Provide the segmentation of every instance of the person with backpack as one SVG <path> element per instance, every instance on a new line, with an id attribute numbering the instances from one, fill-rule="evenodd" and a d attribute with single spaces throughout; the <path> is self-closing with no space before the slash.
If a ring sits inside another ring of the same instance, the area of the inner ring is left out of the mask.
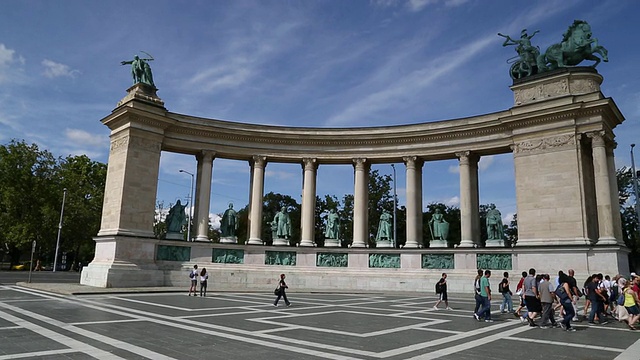
<path id="1" fill-rule="evenodd" d="M 443 301 L 445 302 L 446 310 L 452 310 L 449 306 L 448 301 L 447 290 L 447 286 L 446 281 L 447 275 L 446 273 L 442 273 L 442 275 L 441 279 L 437 282 L 435 287 L 436 293 L 439 297 L 433 308 L 438 311 L 438 305 Z"/>
<path id="2" fill-rule="evenodd" d="M 561 323 L 561 327 L 565 330 L 571 332 L 576 332 L 575 328 L 571 326 L 571 320 L 575 317 L 574 304 L 576 302 L 575 297 L 578 294 L 574 294 L 571 287 L 571 279 L 566 274 L 562 273 L 559 276 L 559 283 L 560 283 L 554 292 L 555 295 L 562 306 L 564 311 L 563 319 Z"/>
<path id="3" fill-rule="evenodd" d="M 506 313 L 507 311 L 512 314 L 513 310 L 512 293 L 509 287 L 510 283 L 508 278 L 509 276 L 508 272 L 504 272 L 502 281 L 498 284 L 498 292 L 502 294 L 503 298 L 502 304 L 500 306 L 500 313 Z"/>
<path id="4" fill-rule="evenodd" d="M 480 294 L 482 301 L 482 306 L 479 312 L 474 314 L 474 318 L 480 322 L 484 317 L 484 321 L 490 323 L 494 321 L 491 318 L 491 292 L 489 279 L 491 275 L 491 270 L 485 270 L 484 275 L 480 280 Z"/>
<path id="5" fill-rule="evenodd" d="M 190 287 L 188 295 L 189 296 L 191 296 L 192 291 L 194 296 L 197 296 L 197 287 L 198 279 L 197 281 L 198 273 L 198 266 L 196 263 L 193 268 L 190 272 L 189 274 L 190 282 Z"/>

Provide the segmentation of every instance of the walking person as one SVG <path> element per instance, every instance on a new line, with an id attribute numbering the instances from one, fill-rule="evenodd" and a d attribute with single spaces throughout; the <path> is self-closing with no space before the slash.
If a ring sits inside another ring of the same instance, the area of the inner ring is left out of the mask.
<path id="1" fill-rule="evenodd" d="M 606 293 L 603 286 L 601 286 L 602 277 L 601 274 L 596 274 L 593 276 L 593 280 L 589 285 L 588 283 L 589 294 L 591 302 L 591 310 L 589 314 L 588 321 L 588 325 L 595 325 L 597 324 L 604 325 L 607 323 L 602 312 L 604 309 L 604 303 L 606 299 L 604 294 Z"/>
<path id="2" fill-rule="evenodd" d="M 537 314 L 541 313 L 542 309 L 541 303 L 539 297 L 536 278 L 536 270 L 532 267 L 524 281 L 524 290 L 525 304 L 527 308 L 528 312 L 527 320 L 531 327 L 538 327 L 534 320 Z"/>
<path id="3" fill-rule="evenodd" d="M 519 298 L 519 304 L 518 308 L 514 311 L 514 316 L 521 319 L 521 321 L 524 321 L 525 316 L 527 313 L 524 301 L 524 280 L 525 280 L 527 276 L 527 272 L 523 271 L 521 275 L 522 275 L 521 279 L 518 282 L 516 288 L 516 294 Z M 525 314 L 521 314 L 521 310 L 525 309 Z"/>
<path id="4" fill-rule="evenodd" d="M 482 298 L 482 307 L 478 313 L 474 314 L 474 318 L 480 322 L 483 317 L 485 322 L 494 322 L 491 318 L 491 292 L 489 280 L 491 274 L 491 270 L 485 270 L 484 275 L 480 280 L 480 295 Z"/>
<path id="5" fill-rule="evenodd" d="M 578 301 L 583 294 L 582 293 L 577 286 L 577 282 L 575 278 L 575 271 L 572 269 L 568 269 L 568 277 L 566 278 L 572 293 L 572 305 L 574 309 L 574 316 L 572 321 L 576 322 L 579 321 L 578 314 L 578 307 L 577 305 Z"/>
<path id="6" fill-rule="evenodd" d="M 277 296 L 273 304 L 276 308 L 278 305 L 278 303 L 281 297 L 283 298 L 287 307 L 291 305 L 286 295 L 285 289 L 289 288 L 288 287 L 285 281 L 285 274 L 281 274 L 278 287 L 279 291 L 278 290 Z"/>
<path id="7" fill-rule="evenodd" d="M 564 330 L 571 332 L 576 332 L 575 328 L 571 326 L 571 322 L 575 315 L 575 310 L 576 295 L 571 287 L 571 278 L 563 273 L 560 275 L 559 280 L 560 284 L 556 290 L 555 295 L 557 296 L 560 303 L 563 307 L 564 311 L 564 316 L 562 321 L 561 326 Z"/>
<path id="8" fill-rule="evenodd" d="M 474 289 L 475 307 L 473 313 L 475 318 L 475 314 L 477 314 L 479 310 L 482 305 L 482 298 L 480 294 L 480 281 L 483 275 L 483 270 L 478 268 L 477 273 L 477 274 L 474 280 Z"/>
<path id="9" fill-rule="evenodd" d="M 540 326 L 542 329 L 546 329 L 550 327 L 556 327 L 557 325 L 555 318 L 554 309 L 553 305 L 555 296 L 555 291 L 557 287 L 553 281 L 552 283 L 549 274 L 544 274 L 541 281 L 538 285 L 538 290 L 540 295 L 540 299 L 542 306 L 542 313 Z"/>
<path id="10" fill-rule="evenodd" d="M 188 296 L 191 296 L 192 291 L 194 296 L 197 296 L 198 270 L 198 265 L 196 264 L 190 272 L 189 274 L 190 282 L 190 287 L 189 291 Z"/>
<path id="11" fill-rule="evenodd" d="M 433 308 L 438 311 L 438 306 L 441 302 L 445 301 L 446 310 L 452 310 L 449 306 L 448 302 L 447 289 L 447 285 L 446 281 L 447 275 L 446 273 L 442 273 L 442 275 L 441 279 L 437 282 L 436 287 L 436 291 L 439 296 L 439 297 Z"/>
<path id="12" fill-rule="evenodd" d="M 513 313 L 512 293 L 510 289 L 509 275 L 507 271 L 503 273 L 503 278 L 498 287 L 499 292 L 503 295 L 502 305 L 501 303 L 500 308 L 501 313 L 507 313 L 505 312 Z"/>
<path id="13" fill-rule="evenodd" d="M 627 311 L 629 315 L 627 322 L 628 326 L 632 331 L 637 329 L 634 325 L 640 318 L 640 309 L 637 304 L 640 303 L 640 301 L 637 295 L 629 285 L 625 280 L 622 292 L 624 296 L 624 300 L 623 305 Z"/>
<path id="14" fill-rule="evenodd" d="M 207 285 L 208 275 L 206 269 L 204 267 L 200 273 L 200 296 L 202 297 L 206 297 Z"/>

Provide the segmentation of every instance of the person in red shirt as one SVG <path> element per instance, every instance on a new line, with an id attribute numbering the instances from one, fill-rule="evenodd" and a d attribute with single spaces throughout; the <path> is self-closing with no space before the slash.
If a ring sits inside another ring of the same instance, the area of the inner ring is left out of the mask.
<path id="1" fill-rule="evenodd" d="M 522 277 L 519 281 L 516 287 L 516 293 L 520 298 L 520 304 L 518 308 L 514 311 L 514 316 L 517 318 L 521 318 L 522 316 L 520 313 L 523 308 L 525 308 L 523 291 L 524 293 L 524 280 L 528 275 L 529 274 L 525 271 L 522 272 Z"/>

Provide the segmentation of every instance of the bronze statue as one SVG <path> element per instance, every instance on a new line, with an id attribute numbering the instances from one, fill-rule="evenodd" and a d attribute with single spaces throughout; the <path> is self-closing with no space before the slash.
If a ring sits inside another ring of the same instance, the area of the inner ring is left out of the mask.
<path id="1" fill-rule="evenodd" d="M 520 39 L 514 39 L 509 36 L 498 33 L 498 35 L 505 38 L 503 46 L 516 45 L 515 49 L 519 56 L 519 60 L 515 61 L 511 67 L 510 74 L 513 79 L 517 79 L 523 77 L 532 75 L 538 73 L 537 60 L 540 54 L 539 48 L 532 46 L 531 39 L 539 30 L 534 31 L 531 35 L 527 35 L 527 29 L 522 29 Z"/>
<path id="2" fill-rule="evenodd" d="M 598 44 L 597 38 L 593 38 L 590 25 L 585 21 L 576 19 L 563 35 L 562 42 L 550 46 L 546 51 L 538 57 L 538 68 L 542 71 L 546 71 L 569 66 L 576 66 L 584 60 L 590 60 L 596 62 L 590 66 L 594 68 L 602 61 L 608 62 L 608 51 L 602 46 Z M 601 58 L 597 56 L 593 54 L 599 54 Z"/>
<path id="3" fill-rule="evenodd" d="M 135 55 L 133 60 L 129 61 L 122 61 L 121 65 L 131 64 L 132 66 L 131 70 L 134 84 L 141 83 L 151 86 L 155 89 L 155 85 L 153 81 L 153 78 L 150 66 L 149 67 L 148 61 L 153 61 L 154 59 L 150 54 L 146 53 L 150 58 L 141 58 Z"/>

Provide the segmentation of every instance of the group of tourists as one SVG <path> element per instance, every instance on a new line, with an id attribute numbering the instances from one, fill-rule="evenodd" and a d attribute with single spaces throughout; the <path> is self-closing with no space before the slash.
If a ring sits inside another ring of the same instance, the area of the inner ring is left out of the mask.
<path id="1" fill-rule="evenodd" d="M 508 272 L 504 272 L 502 280 L 498 283 L 498 292 L 501 296 L 500 313 L 511 313 L 523 323 L 532 327 L 549 328 L 559 328 L 572 332 L 576 329 L 570 324 L 586 319 L 589 325 L 604 325 L 608 323 L 607 318 L 625 322 L 630 330 L 636 330 L 635 324 L 640 320 L 640 277 L 633 272 L 628 280 L 621 275 L 616 275 L 612 280 L 609 275 L 595 274 L 588 277 L 581 288 L 578 287 L 574 270 L 570 268 L 566 273 L 559 271 L 557 276 L 553 277 L 549 274 L 536 274 L 536 269 L 532 268 L 527 272 L 522 272 L 522 276 L 515 287 L 515 295 L 520 304 L 514 311 L 512 287 Z M 477 321 L 493 322 L 491 311 L 492 292 L 490 284 L 491 270 L 478 270 L 474 285 L 476 303 L 473 316 Z M 584 305 L 581 309 L 578 304 L 584 298 Z M 582 320 L 578 315 L 579 310 L 583 310 Z M 556 313 L 559 309 L 559 316 L 556 320 Z"/>

